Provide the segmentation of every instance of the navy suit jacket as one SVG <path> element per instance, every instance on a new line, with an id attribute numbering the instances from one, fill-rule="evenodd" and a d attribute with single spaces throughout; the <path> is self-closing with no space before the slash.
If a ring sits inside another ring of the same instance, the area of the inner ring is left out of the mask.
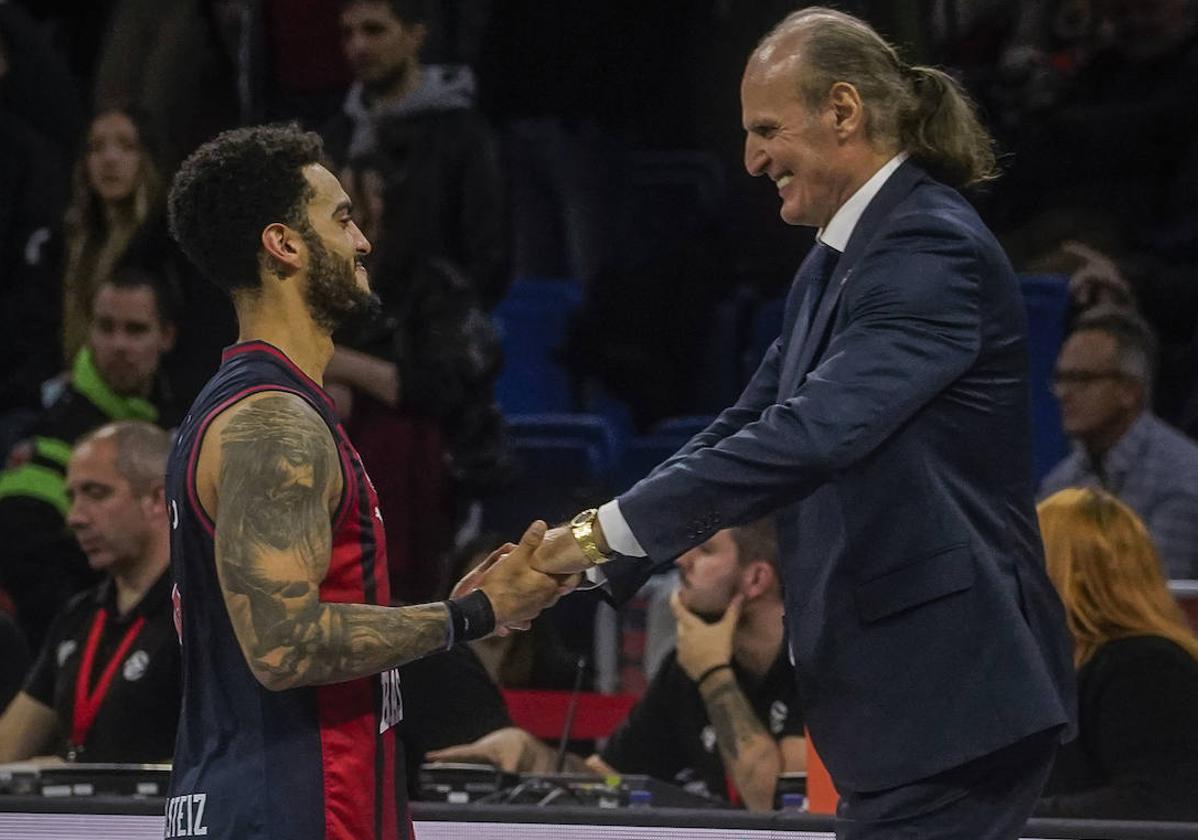
<path id="1" fill-rule="evenodd" d="M 738 401 L 676 454 L 618 499 L 622 513 L 652 562 L 675 557 L 717 531 L 776 512 L 789 639 L 811 735 L 835 782 L 855 791 L 881 790 L 912 782 L 995 751 L 1023 737 L 1062 724 L 1072 733 L 1075 703 L 1074 673 L 1062 606 L 1046 573 L 1034 507 L 1025 311 L 1016 278 L 998 243 L 965 200 L 908 160 L 885 182 L 856 225 L 816 310 L 813 291 L 798 281 L 787 302 L 783 330 Z M 620 558 L 608 567 L 617 587 L 628 591 L 651 563 Z"/>

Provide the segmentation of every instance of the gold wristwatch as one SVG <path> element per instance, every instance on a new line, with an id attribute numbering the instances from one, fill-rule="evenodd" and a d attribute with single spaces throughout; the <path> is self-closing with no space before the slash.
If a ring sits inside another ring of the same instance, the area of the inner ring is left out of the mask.
<path id="1" fill-rule="evenodd" d="M 570 521 L 569 525 L 572 535 L 587 559 L 594 565 L 600 565 L 612 559 L 613 554 L 604 554 L 599 548 L 595 539 L 594 528 L 598 513 L 597 509 L 592 508 L 579 513 Z"/>

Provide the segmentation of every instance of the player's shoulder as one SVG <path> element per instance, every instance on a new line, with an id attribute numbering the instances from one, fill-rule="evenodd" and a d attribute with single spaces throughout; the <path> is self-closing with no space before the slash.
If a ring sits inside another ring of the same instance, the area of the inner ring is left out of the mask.
<path id="1" fill-rule="evenodd" d="M 294 391 L 283 389 L 263 389 L 244 396 L 228 404 L 210 422 L 205 437 L 222 434 L 230 427 L 242 429 L 249 433 L 260 433 L 263 441 L 283 435 L 303 435 L 315 433 L 331 438 L 331 432 L 320 413 L 307 398 Z"/>
<path id="2" fill-rule="evenodd" d="M 247 395 L 224 407 L 208 424 L 199 441 L 201 473 L 222 464 L 227 458 L 251 458 L 256 454 L 270 449 L 302 455 L 328 454 L 336 450 L 336 444 L 332 430 L 315 406 L 304 396 L 294 391 L 266 389 Z"/>

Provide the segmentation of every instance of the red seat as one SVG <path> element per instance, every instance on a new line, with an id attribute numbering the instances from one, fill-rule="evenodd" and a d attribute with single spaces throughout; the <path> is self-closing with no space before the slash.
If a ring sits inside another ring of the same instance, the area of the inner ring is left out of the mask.
<path id="1" fill-rule="evenodd" d="M 512 720 L 515 725 L 542 739 L 557 741 L 564 730 L 572 692 L 557 690 L 517 690 L 503 689 L 502 693 Z M 607 737 L 627 716 L 638 698 L 632 694 L 603 694 L 591 692 L 582 692 L 577 695 L 577 706 L 569 738 L 573 740 L 595 740 Z"/>

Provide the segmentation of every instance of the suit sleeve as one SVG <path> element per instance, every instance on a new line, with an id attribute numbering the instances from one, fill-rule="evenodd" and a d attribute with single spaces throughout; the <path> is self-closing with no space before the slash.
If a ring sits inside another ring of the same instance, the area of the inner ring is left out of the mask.
<path id="1" fill-rule="evenodd" d="M 899 427 L 970 368 L 978 356 L 981 342 L 980 281 L 985 268 L 966 234 L 923 218 L 900 224 L 881 236 L 849 275 L 840 304 L 848 321 L 832 339 L 820 363 L 787 398 L 766 406 L 759 416 L 714 444 L 678 456 L 619 498 L 620 506 L 632 530 L 651 558 L 676 556 L 720 529 L 745 523 L 804 497 L 833 475 L 866 457 Z M 778 365 L 778 345 L 770 353 Z"/>

